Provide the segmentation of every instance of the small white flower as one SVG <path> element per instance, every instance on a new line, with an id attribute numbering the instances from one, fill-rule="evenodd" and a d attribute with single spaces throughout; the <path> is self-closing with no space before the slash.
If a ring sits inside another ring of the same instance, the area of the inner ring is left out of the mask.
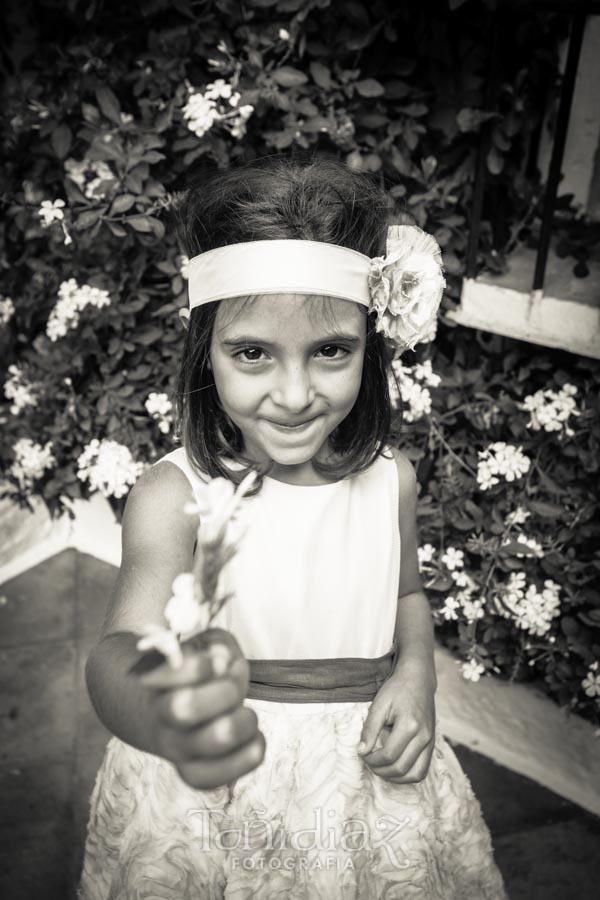
<path id="1" fill-rule="evenodd" d="M 144 463 L 134 461 L 130 450 L 126 447 L 113 440 L 105 439 L 101 441 L 94 438 L 77 459 L 78 477 L 83 481 L 87 481 L 93 491 L 98 491 L 105 497 L 113 496 L 117 498 L 123 497 L 145 469 Z"/>
<path id="2" fill-rule="evenodd" d="M 65 201 L 61 199 L 51 201 L 47 200 L 42 202 L 38 212 L 43 227 L 46 228 L 56 221 L 61 222 L 64 218 L 64 213 Z"/>
<path id="3" fill-rule="evenodd" d="M 199 137 L 203 137 L 220 117 L 215 100 L 208 98 L 200 91 L 194 89 L 188 83 L 188 100 L 182 110 L 182 114 L 187 123 L 187 127 Z"/>
<path id="4" fill-rule="evenodd" d="M 107 195 L 108 183 L 114 180 L 115 176 L 109 165 L 105 162 L 85 159 L 79 162 L 72 158 L 68 158 L 65 162 L 65 169 L 68 176 L 81 190 L 87 199 L 102 199 Z"/>
<path id="5" fill-rule="evenodd" d="M 521 533 L 516 536 L 516 542 L 522 544 L 532 550 L 537 557 L 543 557 L 544 553 L 542 545 L 533 538 L 528 538 L 523 534 Z M 514 555 L 518 557 L 522 557 L 527 555 L 516 551 Z M 505 545 L 511 543 L 508 540 Z"/>
<path id="6" fill-rule="evenodd" d="M 417 380 L 425 382 L 428 385 L 434 387 L 438 386 L 441 382 L 441 377 L 433 372 L 431 360 L 427 359 L 422 363 L 415 364 L 412 368 L 413 375 Z"/>
<path id="7" fill-rule="evenodd" d="M 462 602 L 463 614 L 468 622 L 472 622 L 482 618 L 485 614 L 484 606 L 482 600 L 472 600 L 465 597 Z"/>
<path id="8" fill-rule="evenodd" d="M 166 393 L 151 392 L 145 402 L 145 407 L 149 413 L 158 424 L 159 430 L 163 433 L 169 433 L 173 420 L 171 413 L 172 408 L 172 404 Z"/>
<path id="9" fill-rule="evenodd" d="M 440 610 L 440 612 L 446 620 L 457 620 L 458 616 L 456 610 L 460 608 L 460 603 L 454 596 L 447 596 L 443 605 Z"/>
<path id="10" fill-rule="evenodd" d="M 190 260 L 187 255 L 183 254 L 179 256 L 179 268 L 180 274 L 183 279 L 188 280 L 189 276 L 189 268 Z"/>
<path id="11" fill-rule="evenodd" d="M 478 453 L 479 459 L 477 475 L 477 480 L 481 490 L 486 490 L 498 482 L 496 475 L 503 477 L 510 482 L 521 477 L 529 470 L 531 463 L 530 459 L 522 452 L 522 448 L 511 445 L 504 442 L 494 442 Z"/>
<path id="12" fill-rule="evenodd" d="M 8 323 L 15 313 L 15 307 L 13 301 L 10 297 L 0 296 L 0 324 L 4 325 Z"/>
<path id="13" fill-rule="evenodd" d="M 55 341 L 66 334 L 68 330 L 75 328 L 79 322 L 81 312 L 88 306 L 99 308 L 109 305 L 111 301 L 108 291 L 85 284 L 81 286 L 72 278 L 60 285 L 58 292 L 58 300 L 49 317 L 46 328 L 46 333 L 51 341 Z"/>
<path id="14" fill-rule="evenodd" d="M 596 674 L 598 667 L 598 662 L 596 661 L 590 665 L 588 673 L 581 683 L 586 695 L 592 697 L 600 696 L 600 674 Z"/>
<path id="15" fill-rule="evenodd" d="M 286 29 L 280 28 L 278 33 L 279 39 L 285 41 L 289 41 L 290 37 L 290 34 Z"/>
<path id="16" fill-rule="evenodd" d="M 9 409 L 13 415 L 17 415 L 28 406 L 35 407 L 38 402 L 38 398 L 36 387 L 27 380 L 20 369 L 16 365 L 12 364 L 8 368 L 9 377 L 4 384 L 4 393 L 6 398 L 13 401 Z"/>
<path id="17" fill-rule="evenodd" d="M 506 520 L 506 525 L 517 525 L 524 524 L 527 519 L 531 516 L 531 513 L 523 507 L 519 505 L 515 510 L 507 515 Z"/>
<path id="18" fill-rule="evenodd" d="M 539 390 L 532 395 L 526 396 L 523 402 L 516 404 L 519 408 L 529 412 L 531 416 L 526 426 L 536 431 L 543 430 L 550 432 L 563 430 L 572 436 L 573 432 L 566 423 L 570 416 L 576 416 L 580 415 L 573 397 L 577 392 L 577 388 L 570 384 L 565 384 L 559 392 L 548 390 Z"/>
<path id="19" fill-rule="evenodd" d="M 172 631 L 178 634 L 186 635 L 199 629 L 203 630 L 207 627 L 208 619 L 208 609 L 200 603 L 196 597 L 193 573 L 182 573 L 175 578 L 172 584 L 173 594 L 166 605 L 164 614 Z"/>
<path id="20" fill-rule="evenodd" d="M 432 562 L 435 552 L 434 546 L 427 542 L 426 544 L 418 548 L 418 560 L 420 565 L 426 564 Z"/>
<path id="21" fill-rule="evenodd" d="M 484 666 L 472 659 L 467 662 L 462 663 L 461 668 L 463 677 L 467 680 L 477 682 L 485 671 Z"/>
<path id="22" fill-rule="evenodd" d="M 449 546 L 446 551 L 442 556 L 441 559 L 445 566 L 450 570 L 461 568 L 464 566 L 464 553 L 463 551 L 452 546 Z"/>
<path id="23" fill-rule="evenodd" d="M 13 447 L 14 461 L 9 470 L 11 475 L 16 479 L 23 490 L 27 490 L 31 488 L 36 480 L 43 476 L 44 472 L 56 465 L 56 460 L 52 453 L 52 442 L 48 442 L 43 446 L 29 438 L 25 437 L 18 440 Z"/>

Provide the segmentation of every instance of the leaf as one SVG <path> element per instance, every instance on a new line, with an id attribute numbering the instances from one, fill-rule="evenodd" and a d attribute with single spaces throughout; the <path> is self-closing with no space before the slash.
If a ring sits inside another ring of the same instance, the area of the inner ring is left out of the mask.
<path id="1" fill-rule="evenodd" d="M 332 86 L 332 79 L 330 69 L 319 61 L 314 61 L 310 63 L 309 68 L 310 73 L 313 79 L 318 86 L 326 90 L 330 89 Z"/>
<path id="2" fill-rule="evenodd" d="M 136 197 L 132 194 L 122 194 L 117 196 L 111 207 L 110 212 L 112 214 L 117 214 L 127 212 L 133 205 L 136 199 Z"/>
<path id="3" fill-rule="evenodd" d="M 86 210 L 79 215 L 75 221 L 75 229 L 81 231 L 90 228 L 96 224 L 99 220 L 101 213 L 99 210 Z"/>
<path id="4" fill-rule="evenodd" d="M 159 220 L 153 217 L 147 217 L 148 221 L 150 222 L 152 231 L 157 238 L 157 239 L 162 240 L 165 235 L 165 227 L 163 223 Z"/>
<path id="5" fill-rule="evenodd" d="M 68 126 L 64 124 L 60 124 L 53 132 L 51 136 L 51 143 L 55 153 L 59 159 L 64 159 L 67 155 L 71 146 L 72 136 L 71 132 Z"/>
<path id="6" fill-rule="evenodd" d="M 112 233 L 117 237 L 121 238 L 127 236 L 127 230 L 118 223 L 108 221 L 106 224 Z"/>
<path id="7" fill-rule="evenodd" d="M 367 78 L 356 82 L 355 87 L 359 94 L 364 97 L 378 97 L 385 94 L 385 89 L 381 83 L 375 79 L 371 78 Z"/>
<path id="8" fill-rule="evenodd" d="M 495 175 L 499 175 L 503 171 L 504 165 L 504 158 L 500 152 L 498 151 L 496 147 L 492 146 L 487 155 L 486 161 L 489 172 Z"/>
<path id="9" fill-rule="evenodd" d="M 498 115 L 492 112 L 487 112 L 469 107 L 465 107 L 460 110 L 456 116 L 456 121 L 461 132 L 475 132 L 479 130 L 482 123 Z"/>
<path id="10" fill-rule="evenodd" d="M 565 511 L 562 506 L 541 501 L 530 500 L 528 505 L 530 509 L 539 515 L 545 518 L 562 518 Z"/>
<path id="11" fill-rule="evenodd" d="M 308 82 L 308 78 L 306 74 L 295 68 L 290 66 L 284 66 L 271 72 L 271 77 L 275 80 L 277 84 L 283 87 L 297 87 L 305 84 Z"/>
<path id="12" fill-rule="evenodd" d="M 143 216 L 130 216 L 125 221 L 135 230 L 142 233 L 152 233 L 153 229 L 151 221 L 151 217 Z"/>
<path id="13" fill-rule="evenodd" d="M 118 125 L 121 125 L 121 107 L 118 99 L 111 89 L 105 85 L 101 85 L 96 90 L 96 98 L 100 109 L 107 119 Z"/>
<path id="14" fill-rule="evenodd" d="M 132 336 L 136 343 L 147 346 L 162 338 L 164 334 L 164 329 L 154 326 L 148 326 L 136 332 Z"/>

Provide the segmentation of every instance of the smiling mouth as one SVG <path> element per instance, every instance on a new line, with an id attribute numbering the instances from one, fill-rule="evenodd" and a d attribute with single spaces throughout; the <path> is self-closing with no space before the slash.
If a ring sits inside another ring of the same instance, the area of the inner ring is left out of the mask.
<path id="1" fill-rule="evenodd" d="M 317 417 L 313 417 L 312 419 L 302 422 L 294 424 L 287 424 L 279 423 L 272 421 L 268 422 L 275 427 L 280 429 L 291 430 L 300 429 L 306 427 L 316 420 Z"/>

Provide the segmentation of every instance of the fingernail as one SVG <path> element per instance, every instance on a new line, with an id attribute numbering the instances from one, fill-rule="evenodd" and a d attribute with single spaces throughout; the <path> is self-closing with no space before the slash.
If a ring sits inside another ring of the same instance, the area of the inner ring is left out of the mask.
<path id="1" fill-rule="evenodd" d="M 367 744 L 363 741 L 361 741 L 358 746 L 358 753 L 363 753 L 366 749 Z"/>

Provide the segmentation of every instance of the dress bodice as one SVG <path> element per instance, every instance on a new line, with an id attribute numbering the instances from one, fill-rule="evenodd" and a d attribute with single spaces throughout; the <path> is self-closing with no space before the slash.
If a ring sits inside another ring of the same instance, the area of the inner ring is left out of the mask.
<path id="1" fill-rule="evenodd" d="M 232 631 L 248 659 L 317 659 L 341 657 L 376 657 L 388 652 L 393 642 L 400 569 L 400 537 L 398 519 L 398 472 L 393 455 L 387 450 L 367 470 L 332 484 L 302 486 L 288 484 L 266 476 L 259 494 L 244 498 L 239 515 L 244 533 L 234 557 L 226 564 L 218 588 L 234 594 L 212 623 Z M 187 476 L 194 492 L 205 480 L 195 471 L 182 446 L 160 458 L 178 466 Z"/>

